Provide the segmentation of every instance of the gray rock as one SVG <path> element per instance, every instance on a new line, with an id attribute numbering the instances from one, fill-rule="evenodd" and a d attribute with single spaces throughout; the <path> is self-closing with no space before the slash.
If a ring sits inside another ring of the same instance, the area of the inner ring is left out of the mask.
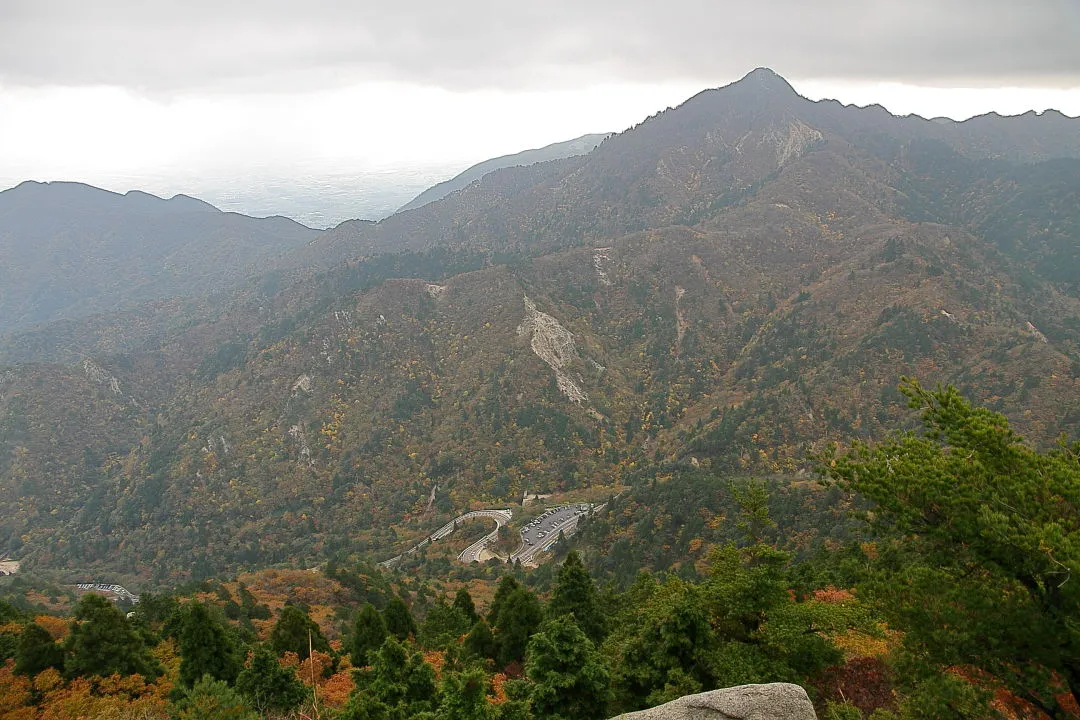
<path id="1" fill-rule="evenodd" d="M 685 696 L 660 706 L 645 710 L 621 715 L 612 720 L 817 720 L 814 709 L 804 689 L 797 685 L 785 683 L 743 685 Z"/>

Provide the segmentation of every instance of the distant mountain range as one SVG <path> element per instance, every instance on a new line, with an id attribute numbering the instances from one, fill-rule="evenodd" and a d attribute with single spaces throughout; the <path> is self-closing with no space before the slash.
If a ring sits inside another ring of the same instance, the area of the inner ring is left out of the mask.
<path id="1" fill-rule="evenodd" d="M 0 333 L 61 319 L 132 308 L 145 301 L 200 296 L 208 293 L 235 289 L 240 283 L 266 269 L 291 270 L 309 263 L 321 264 L 318 258 L 289 255 L 315 239 L 319 232 L 283 217 L 257 218 L 222 211 L 210 204 L 182 194 L 167 200 L 142 192 L 114 193 L 80 183 L 58 182 L 25 182 L 0 194 Z M 568 141 L 485 161 L 424 192 L 402 209 L 428 204 L 500 168 L 532 164 L 589 152 L 608 135 L 588 135 Z"/>
<path id="2" fill-rule="evenodd" d="M 590 152 L 612 133 L 601 134 L 589 134 L 567 141 L 551 144 L 538 149 L 533 149 L 510 155 L 490 159 L 472 166 L 453 178 L 429 188 L 397 211 L 403 212 L 427 205 L 467 186 L 494 171 L 508 167 L 523 166 L 582 155 Z"/>
<path id="3" fill-rule="evenodd" d="M 310 243 L 319 233 L 283 217 L 259 219 L 221 211 L 209 204 L 181 194 L 167 200 L 138 191 L 121 195 L 82 184 L 25 182 L 0 194 L 0 333 L 58 319 L 130 308 L 147 301 L 180 296 L 198 296 L 235 287 L 238 281 L 277 263 L 280 255 Z"/>
<path id="4" fill-rule="evenodd" d="M 507 503 L 522 493 L 617 483 L 691 467 L 727 474 L 801 475 L 826 443 L 875 438 L 914 421 L 895 389 L 900 374 L 957 385 L 977 401 L 1007 414 L 1018 430 L 1040 444 L 1080 431 L 1080 121 L 1052 112 L 944 123 L 802 98 L 776 74 L 760 68 L 733 85 L 705 92 L 604 141 L 588 154 L 492 171 L 453 194 L 378 222 L 348 222 L 321 234 L 283 221 L 232 218 L 189 199 L 160 200 L 137 195 L 102 199 L 141 208 L 142 230 L 71 205 L 65 223 L 24 200 L 17 284 L 1 284 L 3 308 L 23 308 L 20 318 L 65 315 L 69 319 L 10 334 L 0 345 L 0 546 L 32 568 L 100 567 L 143 582 L 276 562 L 306 564 L 340 554 L 389 555 L 464 507 Z M 86 294 L 97 315 L 74 317 L 83 308 L 70 298 L 55 308 L 40 303 L 80 279 L 79 266 L 129 305 L 108 314 L 105 293 Z M 34 254 L 34 242 L 72 259 L 62 275 Z M 165 297 L 159 283 L 178 293 L 178 268 L 195 273 L 187 298 Z M 108 255 L 93 238 L 128 238 Z M 124 271 L 98 269 L 102 256 Z M 15 198 L 46 189 L 28 185 Z"/>

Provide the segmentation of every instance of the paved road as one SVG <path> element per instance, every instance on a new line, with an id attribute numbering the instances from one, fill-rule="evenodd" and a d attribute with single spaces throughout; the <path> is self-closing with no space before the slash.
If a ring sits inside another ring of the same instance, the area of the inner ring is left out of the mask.
<path id="1" fill-rule="evenodd" d="M 139 603 L 139 596 L 130 592 L 120 585 L 105 583 L 80 583 L 75 585 L 80 590 L 96 591 L 110 593 L 118 598 L 125 599 L 133 603 Z"/>
<path id="2" fill-rule="evenodd" d="M 468 512 L 450 521 L 423 540 L 402 554 L 380 563 L 384 567 L 392 567 L 406 555 L 411 555 L 432 542 L 437 541 L 453 533 L 460 522 L 481 518 L 489 518 L 495 520 L 496 526 L 494 531 L 469 547 L 458 556 L 464 562 L 472 562 L 466 559 L 466 554 L 475 549 L 475 556 L 471 559 L 476 560 L 485 545 L 498 534 L 498 529 L 511 520 L 513 512 L 509 509 L 497 509 L 495 510 L 481 510 Z"/>
<path id="3" fill-rule="evenodd" d="M 489 543 L 493 542 L 497 538 L 500 528 L 506 523 L 496 516 L 496 527 L 492 532 L 473 543 L 459 554 L 458 559 L 465 564 L 469 564 L 473 562 L 478 562 L 482 553 Z"/>
<path id="4" fill-rule="evenodd" d="M 575 531 L 581 517 L 591 512 L 592 506 L 586 503 L 577 503 L 549 509 L 521 530 L 521 547 L 511 555 L 511 561 L 518 560 L 524 564 L 531 562 L 536 554 L 549 548 L 557 541 L 560 533 L 570 535 Z"/>

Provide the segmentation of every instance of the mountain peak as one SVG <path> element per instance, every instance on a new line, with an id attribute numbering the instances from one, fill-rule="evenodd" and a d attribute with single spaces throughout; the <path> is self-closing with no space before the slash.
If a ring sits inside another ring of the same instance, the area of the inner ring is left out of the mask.
<path id="1" fill-rule="evenodd" d="M 764 90 L 771 92 L 778 92 L 796 94 L 794 88 L 781 76 L 768 67 L 758 67 L 747 74 L 733 85 Z"/>

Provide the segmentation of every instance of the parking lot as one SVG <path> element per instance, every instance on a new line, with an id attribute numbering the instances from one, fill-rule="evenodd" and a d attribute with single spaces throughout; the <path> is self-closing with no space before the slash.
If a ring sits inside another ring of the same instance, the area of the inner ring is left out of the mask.
<path id="1" fill-rule="evenodd" d="M 513 557 L 524 561 L 556 540 L 560 531 L 576 529 L 577 519 L 590 511 L 591 505 L 584 503 L 577 503 L 549 509 L 533 520 L 520 531 L 521 539 L 521 546 Z"/>

